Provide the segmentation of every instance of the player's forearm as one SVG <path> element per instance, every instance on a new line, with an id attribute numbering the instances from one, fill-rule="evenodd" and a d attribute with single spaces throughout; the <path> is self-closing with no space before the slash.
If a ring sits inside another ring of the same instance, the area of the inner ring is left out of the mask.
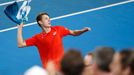
<path id="1" fill-rule="evenodd" d="M 74 36 L 76 36 L 80 35 L 86 31 L 83 30 L 74 30 L 73 33 Z"/>
<path id="2" fill-rule="evenodd" d="M 20 27 L 18 27 L 18 33 L 17 37 L 18 41 L 18 47 L 24 47 L 25 45 L 25 43 L 23 39 L 22 32 L 22 28 Z"/>
<path id="3" fill-rule="evenodd" d="M 70 30 L 70 34 L 74 36 L 76 36 L 81 35 L 81 34 L 90 30 L 92 29 L 88 28 L 83 28 L 85 29 L 77 30 Z"/>

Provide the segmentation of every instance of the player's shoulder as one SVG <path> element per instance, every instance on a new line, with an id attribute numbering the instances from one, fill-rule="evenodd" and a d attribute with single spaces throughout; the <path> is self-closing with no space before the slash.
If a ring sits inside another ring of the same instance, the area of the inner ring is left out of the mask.
<path id="1" fill-rule="evenodd" d="M 38 38 L 42 33 L 42 32 L 38 33 L 33 35 L 34 38 Z"/>
<path id="2" fill-rule="evenodd" d="M 56 25 L 52 27 L 57 28 L 63 27 L 65 26 L 60 25 Z"/>

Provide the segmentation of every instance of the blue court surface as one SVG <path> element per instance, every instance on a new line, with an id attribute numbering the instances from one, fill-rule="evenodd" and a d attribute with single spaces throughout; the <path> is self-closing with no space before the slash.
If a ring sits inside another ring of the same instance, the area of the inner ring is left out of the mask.
<path id="1" fill-rule="evenodd" d="M 23 35 L 24 39 L 32 37 L 33 35 L 38 33 L 42 31 L 41 30 L 40 27 L 36 24 L 35 19 L 38 13 L 41 12 L 46 12 L 50 14 L 51 20 L 52 25 L 61 25 L 73 30 L 74 29 L 81 29 L 85 27 L 91 27 L 93 31 L 85 33 L 80 36 L 72 37 L 74 36 L 68 36 L 63 39 L 63 43 L 64 45 L 65 51 L 71 48 L 74 48 L 80 50 L 84 56 L 86 53 L 91 51 L 98 46 L 110 46 L 114 48 L 118 51 L 123 48 L 125 48 L 134 47 L 134 17 L 134 0 L 32 0 L 31 5 L 32 9 L 29 15 L 29 21 L 24 25 L 26 25 L 23 29 Z M 18 48 L 17 45 L 17 28 L 15 24 L 6 17 L 3 11 L 4 9 L 8 4 L 9 3 L 6 2 L 11 2 L 11 0 L 0 0 L 0 40 L 1 38 L 0 47 L 0 75 L 23 75 L 23 74 L 26 70 L 34 65 L 38 65 L 41 66 L 41 63 L 37 48 L 35 47 Z"/>

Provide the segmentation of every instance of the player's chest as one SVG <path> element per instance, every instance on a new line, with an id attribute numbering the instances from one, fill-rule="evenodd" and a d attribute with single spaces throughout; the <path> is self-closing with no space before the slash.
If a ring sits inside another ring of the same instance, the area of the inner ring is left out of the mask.
<path id="1" fill-rule="evenodd" d="M 45 45 L 49 45 L 55 43 L 53 42 L 60 39 L 60 36 L 58 32 L 54 31 L 55 32 L 52 32 L 48 34 L 40 34 L 42 35 L 38 36 L 38 40 L 39 44 Z"/>

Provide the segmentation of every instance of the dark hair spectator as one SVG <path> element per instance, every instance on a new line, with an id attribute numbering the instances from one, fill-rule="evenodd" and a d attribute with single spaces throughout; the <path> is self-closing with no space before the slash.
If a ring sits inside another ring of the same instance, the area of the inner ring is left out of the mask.
<path id="1" fill-rule="evenodd" d="M 66 52 L 61 62 L 61 70 L 64 75 L 81 75 L 82 72 L 84 68 L 84 62 L 83 58 L 81 54 L 78 50 L 72 49 L 70 49 L 70 50 Z"/>
<path id="2" fill-rule="evenodd" d="M 111 68 L 111 69 L 113 73 L 113 75 L 134 75 L 134 49 L 124 49 L 122 50 L 118 53 L 115 54 Z"/>
<path id="3" fill-rule="evenodd" d="M 107 75 L 111 75 L 110 69 L 110 65 L 112 61 L 115 51 L 113 48 L 109 47 L 99 47 L 98 49 L 97 47 L 93 55 L 93 61 L 94 59 L 93 66 L 94 70 L 93 70 L 95 75 L 103 75 L 103 74 Z"/>

